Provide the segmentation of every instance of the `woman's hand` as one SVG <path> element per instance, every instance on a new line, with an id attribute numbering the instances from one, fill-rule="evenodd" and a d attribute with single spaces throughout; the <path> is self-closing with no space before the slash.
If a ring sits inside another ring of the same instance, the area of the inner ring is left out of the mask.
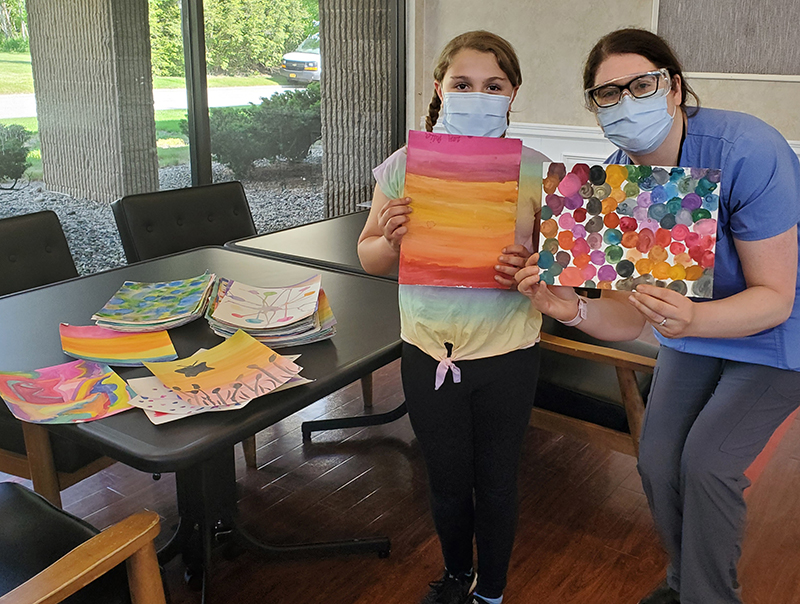
<path id="1" fill-rule="evenodd" d="M 572 287 L 560 286 L 550 286 L 540 281 L 538 262 L 539 254 L 535 253 L 530 256 L 525 263 L 525 267 L 518 270 L 514 277 L 517 283 L 517 289 L 529 298 L 534 307 L 542 313 L 562 321 L 569 321 L 577 315 L 577 295 Z"/>
<path id="2" fill-rule="evenodd" d="M 696 303 L 684 296 L 672 290 L 651 285 L 639 285 L 629 298 L 630 302 L 658 332 L 668 338 L 680 338 L 691 334 L 691 328 L 695 315 Z"/>
<path id="3" fill-rule="evenodd" d="M 532 254 L 522 245 L 518 244 L 514 244 L 504 248 L 498 259 L 499 264 L 494 267 L 498 274 L 495 275 L 495 280 L 500 284 L 506 287 L 515 288 L 517 283 L 514 277 L 519 270 L 524 267 L 526 262 Z"/>
<path id="4" fill-rule="evenodd" d="M 410 197 L 409 198 L 393 199 L 386 202 L 380 210 L 378 217 L 378 225 L 384 237 L 395 251 L 399 252 L 402 239 L 408 230 L 406 224 L 410 218 L 408 216 L 412 211 L 409 205 L 411 201 Z"/>

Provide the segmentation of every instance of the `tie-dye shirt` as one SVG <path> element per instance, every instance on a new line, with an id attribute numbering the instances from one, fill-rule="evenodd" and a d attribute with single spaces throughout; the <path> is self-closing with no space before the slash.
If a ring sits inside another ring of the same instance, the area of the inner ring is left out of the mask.
<path id="1" fill-rule="evenodd" d="M 401 338 L 449 367 L 451 362 L 495 356 L 534 345 L 539 339 L 541 315 L 520 292 L 498 289 L 444 287 L 400 284 L 399 289 L 399 304 L 401 320 Z M 535 215 L 541 208 L 542 162 L 550 160 L 538 152 L 523 146 L 520 174 L 515 243 L 521 243 L 531 250 Z M 403 198 L 407 152 L 404 146 L 372 171 L 381 190 L 390 199 Z M 446 343 L 452 344 L 452 351 L 448 359 Z"/>

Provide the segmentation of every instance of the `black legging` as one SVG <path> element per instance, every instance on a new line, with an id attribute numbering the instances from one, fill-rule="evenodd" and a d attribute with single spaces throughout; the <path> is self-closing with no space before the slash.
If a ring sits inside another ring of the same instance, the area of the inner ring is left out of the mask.
<path id="1" fill-rule="evenodd" d="M 434 379 L 438 362 L 412 345 L 404 344 L 402 359 L 402 377 L 409 417 L 422 450 L 428 472 L 433 519 L 440 539 L 446 568 L 452 574 L 464 573 L 473 568 L 473 535 L 476 541 L 478 558 L 478 594 L 491 598 L 501 597 L 505 587 L 507 571 L 514 540 L 517 517 L 517 475 L 522 445 L 533 404 L 539 369 L 539 346 L 482 359 L 456 362 L 461 371 L 461 384 L 454 384 L 451 372 L 439 390 L 434 390 Z"/>

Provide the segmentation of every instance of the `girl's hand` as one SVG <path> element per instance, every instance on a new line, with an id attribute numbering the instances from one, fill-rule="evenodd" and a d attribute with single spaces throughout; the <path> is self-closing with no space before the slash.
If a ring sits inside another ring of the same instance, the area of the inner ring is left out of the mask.
<path id="1" fill-rule="evenodd" d="M 514 277 L 519 270 L 524 267 L 527 260 L 532 254 L 522 245 L 518 244 L 514 244 L 504 248 L 498 259 L 499 264 L 494 267 L 498 274 L 495 275 L 495 280 L 500 284 L 506 287 L 515 288 L 517 283 Z"/>
<path id="2" fill-rule="evenodd" d="M 689 335 L 695 312 L 695 302 L 677 292 L 664 288 L 648 285 L 639 285 L 629 298 L 630 302 L 658 332 L 668 338 L 677 338 Z"/>
<path id="3" fill-rule="evenodd" d="M 409 219 L 408 215 L 412 210 L 409 205 L 412 199 L 408 198 L 388 200 L 380 210 L 378 218 L 378 225 L 384 237 L 395 251 L 399 252 L 402 239 L 408 230 L 406 224 Z"/>
<path id="4" fill-rule="evenodd" d="M 524 267 L 517 272 L 515 276 L 518 291 L 529 297 L 534 307 L 542 313 L 562 321 L 569 321 L 577 315 L 577 295 L 572 287 L 560 286 L 550 286 L 540 281 L 538 262 L 539 254 L 535 253 L 529 257 Z"/>

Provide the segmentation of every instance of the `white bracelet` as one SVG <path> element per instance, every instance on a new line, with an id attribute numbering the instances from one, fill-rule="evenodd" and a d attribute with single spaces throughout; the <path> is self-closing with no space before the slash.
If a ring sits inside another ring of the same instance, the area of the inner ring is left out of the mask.
<path id="1" fill-rule="evenodd" d="M 575 317 L 568 321 L 559 321 L 566 326 L 575 326 L 581 323 L 586 318 L 587 314 L 587 303 L 585 298 L 578 296 L 578 304 L 577 313 Z"/>

